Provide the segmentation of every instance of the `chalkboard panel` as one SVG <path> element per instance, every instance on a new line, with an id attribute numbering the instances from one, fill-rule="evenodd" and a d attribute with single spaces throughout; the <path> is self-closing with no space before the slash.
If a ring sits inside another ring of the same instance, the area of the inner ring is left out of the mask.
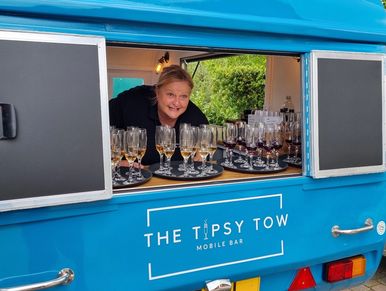
<path id="1" fill-rule="evenodd" d="M 104 42 L 102 38 L 67 37 L 62 35 L 40 34 L 10 34 L 11 39 L 0 33 L 0 103 L 12 104 L 16 110 L 17 138 L 8 140 L 0 140 L 0 210 L 7 210 L 65 203 L 69 201 L 73 202 L 93 200 L 111 195 L 108 190 L 111 182 L 106 178 L 110 167 L 104 147 L 103 135 L 104 121 L 106 114 L 103 104 L 107 102 L 104 91 L 102 76 L 99 66 L 101 57 L 99 44 Z M 30 41 L 19 41 L 20 37 Z"/>
<path id="2" fill-rule="evenodd" d="M 314 54 L 314 82 L 313 87 L 314 109 L 314 134 L 317 138 L 312 146 L 316 147 L 314 169 L 318 176 L 329 176 L 360 173 L 378 172 L 384 169 L 384 130 L 383 126 L 384 116 L 383 81 L 383 56 L 368 54 L 339 53 L 331 54 Z"/>

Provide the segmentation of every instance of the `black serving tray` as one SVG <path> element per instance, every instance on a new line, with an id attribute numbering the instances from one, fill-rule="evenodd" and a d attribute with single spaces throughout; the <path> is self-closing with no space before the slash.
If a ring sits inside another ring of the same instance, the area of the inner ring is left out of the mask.
<path id="1" fill-rule="evenodd" d="M 235 167 L 236 168 L 229 167 L 225 165 L 222 165 L 222 162 L 225 160 L 218 161 L 219 165 L 220 163 L 226 170 L 244 173 L 262 174 L 275 173 L 282 172 L 288 168 L 288 164 L 279 159 L 278 163 L 279 163 L 280 168 L 276 169 L 275 169 L 271 166 L 268 170 L 264 167 L 253 167 L 253 170 L 246 168 L 239 167 L 241 166 L 241 164 L 233 163 Z"/>
<path id="2" fill-rule="evenodd" d="M 113 188 L 116 189 L 125 188 L 129 188 L 144 184 L 145 183 L 149 181 L 152 177 L 153 176 L 151 171 L 145 169 L 141 169 L 142 174 L 144 178 L 143 180 L 137 180 L 133 183 L 127 184 L 124 182 L 120 183 L 118 182 L 115 186 L 113 182 Z M 129 167 L 120 167 L 119 171 L 122 176 L 128 178 L 128 176 L 126 173 L 129 171 Z M 138 169 L 133 169 L 133 171 L 138 171 Z M 136 178 L 134 175 L 134 179 Z"/>
<path id="3" fill-rule="evenodd" d="M 172 161 L 171 164 L 172 169 L 171 171 L 172 175 L 168 175 L 157 173 L 156 172 L 159 168 L 159 163 L 153 164 L 149 166 L 149 170 L 153 173 L 154 176 L 160 177 L 173 180 L 181 180 L 188 181 L 205 180 L 210 179 L 218 176 L 222 174 L 224 170 L 225 169 L 221 166 L 217 164 L 213 164 L 213 169 L 217 170 L 218 172 L 217 173 L 207 174 L 208 175 L 201 177 L 203 176 L 194 175 L 187 177 L 183 177 L 183 171 L 178 170 L 179 166 L 184 162 L 180 161 Z M 197 169 L 203 164 L 200 162 L 195 162 L 194 165 L 195 169 L 201 173 L 201 170 Z M 209 166 L 208 162 L 206 165 Z"/>
<path id="4" fill-rule="evenodd" d="M 279 160 L 281 160 L 289 165 L 289 166 L 298 168 L 302 168 L 302 159 L 303 158 L 299 157 L 299 161 L 295 163 L 296 162 L 287 161 L 289 162 L 285 161 L 284 160 L 286 159 L 287 155 L 284 155 L 280 157 L 279 156 Z"/>

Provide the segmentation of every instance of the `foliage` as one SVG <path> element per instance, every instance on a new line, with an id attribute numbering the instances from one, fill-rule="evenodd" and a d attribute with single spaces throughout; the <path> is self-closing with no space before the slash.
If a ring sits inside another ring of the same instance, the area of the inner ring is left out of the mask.
<path id="1" fill-rule="evenodd" d="M 232 120 L 240 118 L 245 109 L 249 109 L 262 108 L 264 100 L 265 72 L 265 67 L 266 59 L 264 56 L 250 55 L 242 55 L 213 59 L 200 62 L 194 76 L 195 87 L 191 99 L 206 115 L 210 123 L 218 124 L 222 124 L 227 120 Z M 198 63 L 190 63 L 187 69 L 192 75 Z"/>
<path id="2" fill-rule="evenodd" d="M 386 10 L 386 0 L 382 0 L 383 5 Z"/>

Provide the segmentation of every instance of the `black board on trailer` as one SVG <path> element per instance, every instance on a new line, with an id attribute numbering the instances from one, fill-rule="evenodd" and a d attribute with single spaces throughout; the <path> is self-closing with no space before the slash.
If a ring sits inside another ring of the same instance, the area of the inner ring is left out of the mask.
<path id="1" fill-rule="evenodd" d="M 312 108 L 316 108 L 312 114 L 312 125 L 311 129 L 312 143 L 311 149 L 314 150 L 312 165 L 313 176 L 322 177 L 377 172 L 384 172 L 384 143 L 385 139 L 384 128 L 385 119 L 384 115 L 383 82 L 383 55 L 366 53 L 349 53 L 320 51 L 311 53 L 311 63 L 313 67 L 312 86 Z"/>
<path id="2" fill-rule="evenodd" d="M 108 133 L 107 93 L 105 59 L 105 38 L 42 33 L 29 33 L 2 31 L 0 35 L 0 60 L 2 68 L 0 72 L 0 103 L 2 127 L 2 137 L 0 141 L 0 211 L 102 199 L 110 197 L 112 193 L 111 186 L 109 153 L 104 135 Z"/>

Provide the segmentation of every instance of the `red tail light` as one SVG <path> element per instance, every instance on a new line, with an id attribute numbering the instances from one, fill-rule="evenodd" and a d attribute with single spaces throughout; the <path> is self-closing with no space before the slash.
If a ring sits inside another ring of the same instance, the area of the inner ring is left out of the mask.
<path id="1" fill-rule="evenodd" d="M 356 257 L 348 258 L 332 262 L 325 264 L 324 269 L 324 280 L 331 283 L 360 276 L 364 275 L 366 270 L 366 260 L 364 256 L 358 256 Z"/>
<path id="2" fill-rule="evenodd" d="M 309 267 L 304 267 L 306 268 L 299 269 L 289 289 L 287 290 L 291 291 L 304 290 L 302 289 L 312 288 L 316 286 L 316 284 L 312 274 Z"/>

